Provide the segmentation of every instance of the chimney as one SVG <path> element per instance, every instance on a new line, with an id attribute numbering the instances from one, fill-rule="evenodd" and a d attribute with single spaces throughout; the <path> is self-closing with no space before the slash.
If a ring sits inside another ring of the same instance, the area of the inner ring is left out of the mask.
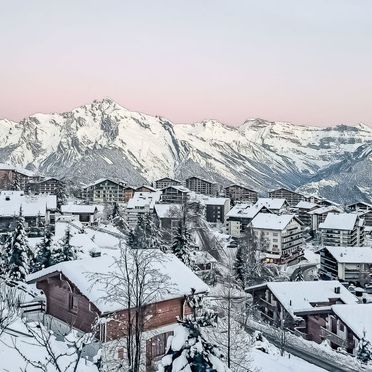
<path id="1" fill-rule="evenodd" d="M 340 294 L 340 287 L 338 286 L 339 287 L 335 287 L 334 290 L 335 294 Z"/>

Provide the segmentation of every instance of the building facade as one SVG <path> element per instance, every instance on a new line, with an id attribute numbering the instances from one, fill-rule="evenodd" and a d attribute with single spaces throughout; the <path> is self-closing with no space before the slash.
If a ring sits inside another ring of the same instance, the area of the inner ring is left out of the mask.
<path id="1" fill-rule="evenodd" d="M 205 202 L 205 208 L 206 218 L 207 222 L 214 223 L 220 223 L 224 224 L 226 215 L 229 212 L 230 208 L 230 199 L 228 198 L 209 197 Z"/>
<path id="2" fill-rule="evenodd" d="M 124 194 L 125 182 L 117 182 L 113 180 L 109 179 L 99 179 L 93 183 L 86 186 L 82 190 L 81 195 L 83 199 L 87 202 L 92 203 L 103 204 L 107 203 L 111 204 L 116 203 L 124 203 Z"/>
<path id="3" fill-rule="evenodd" d="M 186 188 L 198 194 L 209 195 L 207 196 L 212 196 L 216 195 L 218 191 L 217 186 L 217 184 L 213 182 L 205 180 L 201 178 L 193 176 L 194 177 L 187 178 L 185 182 L 186 184 Z"/>
<path id="4" fill-rule="evenodd" d="M 189 198 L 189 196 L 190 190 L 182 186 L 178 185 L 173 185 L 165 187 L 162 191 L 161 200 L 162 203 L 171 204 L 182 204 L 186 203 Z"/>
<path id="5" fill-rule="evenodd" d="M 58 179 L 53 177 L 49 177 L 38 181 L 30 181 L 27 185 L 27 192 L 34 194 L 49 194 L 56 195 L 59 189 L 63 188 L 63 183 Z"/>
<path id="6" fill-rule="evenodd" d="M 297 205 L 300 201 L 306 200 L 305 196 L 301 194 L 295 192 L 284 188 L 279 189 L 268 192 L 269 198 L 286 199 L 289 205 L 293 206 Z"/>
<path id="7" fill-rule="evenodd" d="M 157 189 L 161 190 L 170 186 L 182 185 L 181 181 L 167 177 L 165 177 L 158 180 L 154 181 L 154 187 Z"/>
<path id="8" fill-rule="evenodd" d="M 237 185 L 238 184 L 235 184 L 225 187 L 224 192 L 225 197 L 230 199 L 234 205 L 236 202 L 247 203 L 251 203 L 253 204 L 257 202 L 258 198 L 258 194 L 257 192 L 243 186 Z"/>

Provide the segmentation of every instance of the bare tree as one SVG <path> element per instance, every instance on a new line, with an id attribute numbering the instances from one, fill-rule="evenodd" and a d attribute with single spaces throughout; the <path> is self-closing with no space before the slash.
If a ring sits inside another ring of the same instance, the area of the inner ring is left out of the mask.
<path id="1" fill-rule="evenodd" d="M 162 264 L 166 258 L 159 250 L 145 249 L 131 249 L 122 245 L 120 251 L 120 256 L 116 258 L 111 271 L 107 273 L 101 274 L 92 273 L 93 286 L 97 284 L 104 286 L 106 294 L 101 298 L 106 302 L 113 302 L 122 305 L 122 309 L 126 309 L 125 316 L 122 313 L 111 316 L 118 324 L 117 329 L 125 340 L 127 353 L 128 367 L 125 371 L 135 372 L 139 372 L 142 361 L 143 332 L 145 331 L 151 309 L 151 305 L 172 291 L 172 286 L 169 276 L 161 272 Z"/>

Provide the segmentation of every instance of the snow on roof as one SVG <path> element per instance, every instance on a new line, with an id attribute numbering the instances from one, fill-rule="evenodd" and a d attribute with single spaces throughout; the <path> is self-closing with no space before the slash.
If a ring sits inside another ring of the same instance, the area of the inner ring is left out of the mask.
<path id="1" fill-rule="evenodd" d="M 319 224 L 319 228 L 322 229 L 348 230 L 353 230 L 356 224 L 358 219 L 358 215 L 354 213 L 339 213 L 341 214 L 328 213 L 324 222 Z"/>
<path id="2" fill-rule="evenodd" d="M 209 197 L 204 200 L 205 205 L 225 205 L 226 201 L 230 199 L 229 198 L 219 197 Z"/>
<path id="3" fill-rule="evenodd" d="M 33 172 L 29 170 L 19 167 L 12 166 L 8 164 L 0 163 L 0 170 L 12 170 L 27 176 L 29 177 L 33 177 L 37 175 Z"/>
<path id="4" fill-rule="evenodd" d="M 127 183 L 124 181 L 119 181 L 119 182 L 109 178 L 101 178 L 91 183 L 84 186 L 83 185 L 83 189 L 85 189 L 89 187 L 95 186 L 103 182 L 108 181 L 112 182 L 116 184 L 124 185 Z"/>
<path id="5" fill-rule="evenodd" d="M 278 230 L 280 231 L 284 230 L 289 223 L 295 218 L 295 214 L 286 214 L 280 215 L 265 213 L 260 213 L 255 217 L 254 217 L 251 223 L 253 228 L 262 229 Z"/>
<path id="6" fill-rule="evenodd" d="M 323 249 L 327 249 L 330 254 L 335 258 L 337 262 L 342 263 L 365 263 L 372 264 L 372 247 L 346 247 L 328 246 Z"/>
<path id="7" fill-rule="evenodd" d="M 181 183 L 181 182 L 180 180 L 169 177 L 165 177 L 158 179 L 153 182 L 157 182 L 167 180 L 173 181 Z"/>
<path id="8" fill-rule="evenodd" d="M 318 206 L 318 204 L 311 202 L 305 201 L 301 201 L 294 207 L 297 208 L 306 209 L 310 209 L 314 208 Z"/>
<path id="9" fill-rule="evenodd" d="M 40 215 L 45 216 L 47 209 L 57 209 L 57 201 L 55 195 L 42 194 L 38 195 L 24 195 L 23 192 L 17 191 L 0 191 L 0 216 L 12 216 L 19 215 L 21 207 L 23 216 L 27 217 Z"/>
<path id="10" fill-rule="evenodd" d="M 162 189 L 162 191 L 168 189 L 168 188 L 172 188 L 182 192 L 188 192 L 186 193 L 192 192 L 189 189 L 181 185 L 170 185 Z"/>
<path id="11" fill-rule="evenodd" d="M 350 208 L 351 207 L 352 207 L 356 206 L 361 205 L 365 206 L 369 208 L 372 208 L 372 204 L 367 203 L 363 202 L 355 202 L 357 203 L 353 203 L 346 206 Z"/>
<path id="12" fill-rule="evenodd" d="M 367 304 L 360 304 L 338 305 L 333 305 L 332 310 L 359 338 L 363 338 L 365 332 L 366 339 L 372 342 L 372 304 L 371 303 Z"/>
<path id="13" fill-rule="evenodd" d="M 323 206 L 325 207 L 321 207 L 307 213 L 311 214 L 320 215 L 325 214 L 330 212 L 334 212 L 341 213 L 342 211 L 341 209 L 335 206 Z"/>
<path id="14" fill-rule="evenodd" d="M 60 272 L 74 284 L 75 284 L 81 293 L 85 296 L 103 313 L 110 313 L 126 309 L 121 300 L 107 302 L 103 298 L 106 294 L 106 284 L 92 281 L 92 275 L 97 274 L 101 274 L 114 273 L 120 270 L 117 265 L 113 256 L 109 255 L 105 255 L 97 258 L 87 258 L 79 260 L 63 262 L 31 274 L 27 278 L 27 282 L 33 282 L 42 277 L 56 272 Z M 170 292 L 161 296 L 157 301 L 162 301 L 175 298 L 179 298 L 191 293 L 193 287 L 198 293 L 208 291 L 208 286 L 200 279 L 185 265 L 176 257 L 172 254 L 166 254 L 157 249 L 159 260 L 156 259 L 152 260 L 151 265 L 153 270 L 169 276 L 170 282 Z"/>
<path id="15" fill-rule="evenodd" d="M 195 250 L 191 252 L 191 254 L 192 258 L 195 263 L 200 265 L 205 264 L 212 263 L 216 263 L 217 261 L 210 253 L 206 251 L 201 251 Z"/>
<path id="16" fill-rule="evenodd" d="M 127 205 L 127 209 L 131 209 L 144 207 L 154 208 L 156 202 L 160 200 L 162 193 L 161 191 L 150 192 L 135 192 L 132 198 L 128 201 Z"/>
<path id="17" fill-rule="evenodd" d="M 155 204 L 155 211 L 158 217 L 160 218 L 164 218 L 177 217 L 181 218 L 182 205 L 176 204 Z"/>
<path id="18" fill-rule="evenodd" d="M 192 176 L 188 178 L 187 177 L 186 181 L 194 178 L 206 182 L 210 184 L 216 184 L 216 182 L 209 180 L 203 178 L 198 176 Z"/>
<path id="19" fill-rule="evenodd" d="M 264 207 L 260 206 L 254 205 L 242 203 L 243 204 L 238 204 L 233 207 L 226 215 L 227 219 L 228 217 L 235 218 L 246 218 L 251 219 L 255 217 L 261 210 Z"/>
<path id="20" fill-rule="evenodd" d="M 268 282 L 267 286 L 269 289 L 290 314 L 293 314 L 297 312 L 311 310 L 318 306 L 324 306 L 324 303 L 328 303 L 332 299 L 338 299 L 345 304 L 354 304 L 357 302 L 357 298 L 352 294 L 338 281 L 300 281 L 296 282 Z M 335 293 L 335 289 L 336 287 L 340 288 L 340 293 Z"/>
<path id="21" fill-rule="evenodd" d="M 263 206 L 269 209 L 276 210 L 278 210 L 284 207 L 287 202 L 286 203 L 286 199 L 280 198 L 259 198 L 257 202 L 256 203 L 257 206 Z"/>
<path id="22" fill-rule="evenodd" d="M 233 183 L 229 185 L 224 188 L 225 189 L 229 188 L 230 187 L 239 187 L 251 192 L 256 193 L 257 193 L 257 192 L 247 187 L 236 183 Z"/>
<path id="23" fill-rule="evenodd" d="M 136 188 L 136 189 L 145 188 L 146 188 L 152 191 L 157 191 L 157 189 L 149 185 L 143 184 L 145 185 L 142 185 Z"/>
<path id="24" fill-rule="evenodd" d="M 73 204 L 70 204 L 66 205 L 62 205 L 61 208 L 61 212 L 64 213 L 78 213 L 76 214 L 83 213 L 87 213 L 91 214 L 95 213 L 96 209 L 96 206 L 94 205 L 85 205 Z"/>

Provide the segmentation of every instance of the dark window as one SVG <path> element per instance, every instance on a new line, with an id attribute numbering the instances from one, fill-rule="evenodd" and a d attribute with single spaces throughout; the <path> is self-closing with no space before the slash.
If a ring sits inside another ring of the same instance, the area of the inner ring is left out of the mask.
<path id="1" fill-rule="evenodd" d="M 71 312 L 77 313 L 78 309 L 78 299 L 76 295 L 72 294 L 70 294 L 69 303 L 69 307 Z"/>

